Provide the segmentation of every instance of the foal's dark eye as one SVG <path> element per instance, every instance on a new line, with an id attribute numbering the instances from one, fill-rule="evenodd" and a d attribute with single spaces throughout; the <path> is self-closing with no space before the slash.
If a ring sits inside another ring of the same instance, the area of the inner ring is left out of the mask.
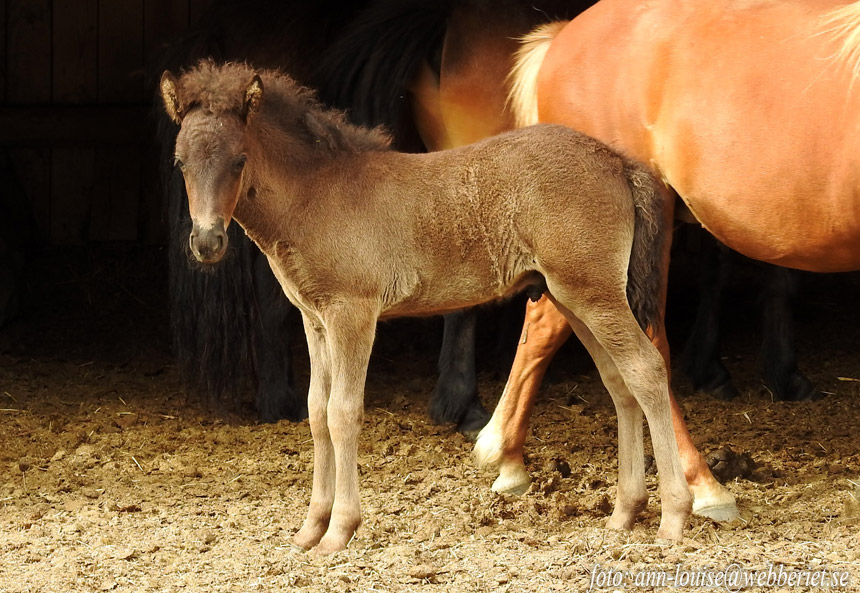
<path id="1" fill-rule="evenodd" d="M 184 170 L 185 168 L 185 164 L 178 156 L 174 156 L 174 167 L 176 167 L 180 169 L 180 170 Z"/>
<path id="2" fill-rule="evenodd" d="M 244 167 L 247 160 L 247 155 L 241 155 L 234 160 L 233 165 L 234 170 L 238 172 L 242 171 Z"/>

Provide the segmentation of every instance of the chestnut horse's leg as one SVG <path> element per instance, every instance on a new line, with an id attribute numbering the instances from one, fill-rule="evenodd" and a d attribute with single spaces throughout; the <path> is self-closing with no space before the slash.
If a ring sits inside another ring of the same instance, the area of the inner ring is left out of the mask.
<path id="1" fill-rule="evenodd" d="M 570 334 L 566 320 L 548 299 L 544 298 L 534 304 L 529 303 L 524 327 L 525 341 L 521 340 L 505 391 L 487 426 L 479 435 L 475 450 L 478 463 L 498 466 L 500 474 L 493 486 L 494 490 L 511 493 L 523 493 L 528 487 L 530 479 L 523 463 L 523 447 L 533 404 L 543 376 L 553 355 Z M 695 514 L 721 521 L 734 519 L 738 513 L 734 498 L 713 476 L 706 462 L 693 443 L 681 411 L 670 389 L 670 401 L 674 430 L 685 475 L 694 499 L 693 510 Z M 651 338 L 666 362 L 667 373 L 671 376 L 669 349 L 664 327 L 661 322 L 651 333 Z M 664 249 L 664 265 L 668 266 L 670 243 L 667 239 Z M 667 277 L 664 276 L 661 298 L 665 307 Z"/>
<path id="2" fill-rule="evenodd" d="M 293 537 L 293 544 L 306 551 L 319 543 L 328 528 L 335 495 L 335 454 L 328 425 L 327 410 L 331 385 L 331 373 L 329 352 L 324 329 L 319 322 L 302 313 L 310 360 L 310 380 L 308 398 L 309 420 L 313 440 L 314 458 L 313 485 L 308 514 L 301 528 Z"/>
<path id="3" fill-rule="evenodd" d="M 475 447 L 475 456 L 480 464 L 499 468 L 499 475 L 491 488 L 497 492 L 519 495 L 525 492 L 531 481 L 524 465 L 523 450 L 534 400 L 552 357 L 572 333 L 570 325 L 544 295 L 538 302 L 527 301 L 524 325 L 510 376 L 501 398 L 487 427 L 480 432 Z"/>
<path id="4" fill-rule="evenodd" d="M 327 408 L 328 429 L 334 452 L 335 478 L 335 490 L 330 520 L 327 531 L 315 549 L 316 553 L 327 554 L 345 549 L 361 522 L 357 452 L 359 433 L 362 425 L 364 393 L 368 365 L 376 330 L 377 310 L 373 303 L 353 303 L 346 306 L 333 306 L 325 311 L 326 342 L 329 348 L 331 375 L 331 393 Z"/>

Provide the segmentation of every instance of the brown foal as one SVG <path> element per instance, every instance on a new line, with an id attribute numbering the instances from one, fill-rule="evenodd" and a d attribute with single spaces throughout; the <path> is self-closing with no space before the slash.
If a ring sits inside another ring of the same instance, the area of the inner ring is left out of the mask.
<path id="1" fill-rule="evenodd" d="M 309 346 L 311 373 L 308 401 L 314 446 L 314 477 L 308 517 L 292 541 L 302 548 L 328 553 L 346 548 L 360 522 L 357 461 L 357 443 L 363 411 L 363 390 L 378 319 L 443 313 L 506 297 L 531 285 L 543 287 L 590 352 L 615 403 L 619 421 L 619 475 L 616 504 L 608 526 L 629 529 L 647 501 L 644 473 L 642 412 L 649 424 L 660 480 L 662 516 L 658 537 L 680 540 L 691 509 L 691 496 L 685 482 L 672 425 L 666 369 L 660 354 L 640 326 L 653 323 L 659 313 L 662 244 L 665 237 L 662 186 L 644 167 L 617 154 L 595 140 L 562 126 L 534 126 L 452 150 L 423 154 L 393 152 L 384 133 L 350 125 L 340 112 L 322 108 L 311 93 L 277 71 L 255 71 L 246 65 L 202 62 L 178 79 L 166 72 L 160 85 L 167 112 L 181 128 L 176 142 L 176 163 L 184 173 L 193 224 L 189 249 L 200 262 L 215 263 L 227 252 L 226 226 L 234 217 L 265 254 L 286 295 L 301 311 Z"/>

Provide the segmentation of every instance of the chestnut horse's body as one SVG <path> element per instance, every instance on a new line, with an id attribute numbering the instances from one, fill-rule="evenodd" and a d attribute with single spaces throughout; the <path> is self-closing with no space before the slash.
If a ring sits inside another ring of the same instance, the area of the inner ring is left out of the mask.
<path id="1" fill-rule="evenodd" d="M 643 4 L 634 0 L 603 0 L 568 24 L 559 23 L 535 32 L 526 43 L 512 99 L 522 123 L 559 122 L 589 134 L 653 166 L 684 201 L 699 222 L 727 246 L 750 257 L 770 263 L 821 272 L 860 269 L 860 85 L 856 84 L 860 37 L 860 3 L 846 4 L 827 0 L 722 0 L 706 3 L 683 0 L 660 0 Z M 529 344 L 521 345 L 506 393 L 478 444 L 480 455 L 501 464 L 501 482 L 521 487 L 529 481 L 522 464 L 522 447 L 535 390 L 552 355 L 570 334 L 562 317 L 546 299 L 528 308 Z M 662 322 L 653 333 L 669 361 Z M 625 39 L 624 44 L 600 45 L 605 38 Z"/>
<path id="2" fill-rule="evenodd" d="M 387 317 L 443 313 L 503 297 L 534 283 L 543 286 L 590 351 L 615 402 L 619 419 L 619 485 L 610 527 L 629 528 L 646 503 L 642 414 L 648 419 L 660 476 L 663 511 L 659 537 L 681 539 L 691 504 L 673 432 L 666 370 L 661 356 L 638 325 L 654 325 L 659 309 L 662 242 L 666 233 L 661 183 L 643 166 L 614 153 L 599 142 L 563 126 L 535 126 L 456 149 L 419 155 L 394 152 L 379 131 L 349 125 L 339 112 L 322 108 L 310 92 L 276 71 L 256 72 L 249 66 L 203 62 L 177 80 L 166 72 L 160 84 L 167 113 L 181 126 L 176 143 L 176 161 L 185 178 L 192 220 L 191 250 L 201 262 L 216 263 L 226 253 L 227 227 L 234 217 L 265 254 L 286 295 L 302 313 L 309 345 L 311 376 L 308 400 L 315 455 L 313 488 L 308 517 L 293 542 L 326 554 L 346 547 L 360 521 L 356 443 L 361 424 L 364 383 L 377 321 Z"/>
<path id="3" fill-rule="evenodd" d="M 827 27 L 825 16 L 845 3 L 831 0 L 719 0 L 705 4 L 682 0 L 663 0 L 643 6 L 632 0 L 612 0 L 598 3 L 566 26 L 549 48 L 538 77 L 539 120 L 561 122 L 590 133 L 655 166 L 686 203 L 698 221 L 722 243 L 752 259 L 820 273 L 860 269 L 860 94 L 851 67 L 835 57 L 842 47 L 843 40 Z M 608 35 L 627 40 L 608 49 L 595 45 Z M 854 3 L 855 24 L 860 28 L 860 3 Z"/>

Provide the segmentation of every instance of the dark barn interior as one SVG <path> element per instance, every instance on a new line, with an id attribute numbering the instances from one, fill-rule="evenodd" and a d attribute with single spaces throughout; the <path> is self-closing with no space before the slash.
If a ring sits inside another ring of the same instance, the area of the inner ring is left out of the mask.
<path id="1" fill-rule="evenodd" d="M 157 172 L 157 151 L 153 113 L 153 71 L 167 42 L 176 38 L 206 9 L 207 2 L 139 1 L 3 1 L 0 7 L 0 68 L 0 96 L 0 139 L 3 181 L 0 268 L 2 272 L 0 320 L 34 323 L 55 311 L 57 326 L 72 324 L 74 315 L 84 315 L 97 325 L 104 312 L 90 296 L 90 302 L 76 302 L 76 292 L 123 291 L 130 303 L 145 302 L 154 309 L 163 309 L 166 276 L 160 254 L 166 241 L 165 218 Z M 79 327 L 73 333 L 87 341 L 87 327 Z M 105 306 L 124 300 L 112 294 Z M 44 333 L 38 341 L 49 341 Z"/>
<path id="2" fill-rule="evenodd" d="M 692 227 L 676 231 L 667 327 L 677 363 L 672 381 L 697 444 L 738 499 L 743 520 L 726 525 L 695 517 L 684 543 L 654 547 L 653 538 L 659 518 L 654 468 L 648 474 L 651 499 L 643 521 L 630 535 L 604 531 L 616 484 L 615 410 L 583 348 L 571 340 L 550 369 L 536 407 L 525 462 L 535 481 L 524 498 L 509 498 L 489 492 L 494 473 L 476 469 L 470 457 L 472 444 L 450 425 L 436 426 L 427 416 L 427 402 L 434 388 L 442 327 L 440 319 L 403 320 L 380 325 L 368 381 L 365 424 L 359 456 L 365 522 L 349 549 L 330 559 L 311 558 L 290 550 L 289 536 L 300 525 L 310 491 L 312 447 L 308 422 L 259 423 L 250 386 L 240 409 L 211 409 L 184 391 L 171 348 L 168 285 L 168 223 L 159 177 L 154 96 L 165 48 L 205 14 L 213 0 L 0 0 L 0 510 L 0 591 L 302 590 L 461 591 L 473 590 L 570 591 L 584 588 L 595 564 L 627 570 L 720 564 L 822 566 L 848 571 L 860 583 L 860 484 L 857 336 L 860 323 L 858 276 L 800 274 L 796 334 L 799 365 L 825 397 L 815 401 L 777 402 L 759 377 L 762 272 L 757 264 L 738 259 L 723 304 L 721 352 L 741 395 L 732 402 L 697 393 L 681 372 L 680 354 L 695 317 L 702 238 Z M 490 411 L 503 389 L 521 327 L 524 296 L 480 312 L 477 356 L 481 399 Z M 298 315 L 293 315 L 291 344 L 299 391 L 307 387 L 307 355 Z"/>

